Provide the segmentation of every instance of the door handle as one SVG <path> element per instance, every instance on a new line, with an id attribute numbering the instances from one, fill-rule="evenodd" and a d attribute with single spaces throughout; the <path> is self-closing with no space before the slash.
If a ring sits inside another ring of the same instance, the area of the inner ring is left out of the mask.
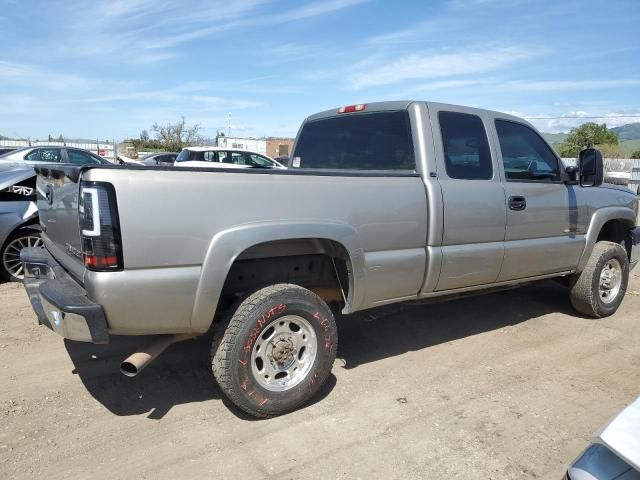
<path id="1" fill-rule="evenodd" d="M 516 211 L 522 211 L 526 209 L 526 201 L 525 197 L 521 196 L 511 196 L 508 201 L 510 209 Z"/>

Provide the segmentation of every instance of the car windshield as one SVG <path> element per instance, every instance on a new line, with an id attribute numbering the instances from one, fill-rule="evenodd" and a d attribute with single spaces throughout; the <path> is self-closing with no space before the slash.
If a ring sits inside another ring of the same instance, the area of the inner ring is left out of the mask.
<path id="1" fill-rule="evenodd" d="M 182 162 L 192 160 L 196 160 L 196 152 L 187 149 L 183 149 L 179 154 L 176 159 L 175 161 L 178 162 Z"/>

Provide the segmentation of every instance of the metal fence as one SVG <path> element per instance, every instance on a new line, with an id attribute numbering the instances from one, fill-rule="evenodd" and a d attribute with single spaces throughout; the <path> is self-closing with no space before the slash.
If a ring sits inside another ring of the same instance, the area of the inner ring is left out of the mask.
<path id="1" fill-rule="evenodd" d="M 632 165 L 631 174 L 629 184 L 630 189 L 640 195 L 640 159 L 634 159 Z"/>

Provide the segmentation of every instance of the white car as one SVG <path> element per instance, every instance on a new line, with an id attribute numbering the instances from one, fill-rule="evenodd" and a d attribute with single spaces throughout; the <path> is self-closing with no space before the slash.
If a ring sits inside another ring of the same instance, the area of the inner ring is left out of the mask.
<path id="1" fill-rule="evenodd" d="M 640 480 L 640 397 L 614 418 L 596 437 L 594 441 L 576 461 L 569 467 L 566 477 L 570 480 Z"/>
<path id="2" fill-rule="evenodd" d="M 188 147 L 183 149 L 175 160 L 174 167 L 207 167 L 230 168 L 268 168 L 287 169 L 282 164 L 264 155 L 254 152 L 246 150 L 204 146 L 202 147 Z"/>

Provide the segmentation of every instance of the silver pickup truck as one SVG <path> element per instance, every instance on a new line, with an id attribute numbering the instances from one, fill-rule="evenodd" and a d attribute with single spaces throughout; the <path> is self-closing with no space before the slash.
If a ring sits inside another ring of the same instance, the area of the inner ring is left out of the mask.
<path id="1" fill-rule="evenodd" d="M 336 354 L 338 335 L 333 313 L 338 308 L 344 315 L 393 302 L 422 301 L 506 288 L 556 276 L 566 285 L 575 310 L 591 318 L 613 315 L 625 296 L 629 272 L 640 258 L 637 197 L 628 190 L 603 183 L 603 161 L 598 150 L 583 150 L 578 167 L 566 167 L 533 127 L 521 119 L 502 113 L 420 101 L 402 101 L 355 105 L 322 112 L 306 118 L 299 132 L 288 169 L 164 169 L 129 166 L 38 167 L 37 189 L 44 248 L 24 251 L 25 286 L 39 321 L 68 339 L 106 344 L 111 335 L 159 334 L 158 341 L 122 362 L 122 372 L 133 376 L 172 342 L 212 332 L 212 372 L 224 393 L 239 407 L 255 416 L 272 416 L 291 411 L 310 399 L 328 378 Z"/>

